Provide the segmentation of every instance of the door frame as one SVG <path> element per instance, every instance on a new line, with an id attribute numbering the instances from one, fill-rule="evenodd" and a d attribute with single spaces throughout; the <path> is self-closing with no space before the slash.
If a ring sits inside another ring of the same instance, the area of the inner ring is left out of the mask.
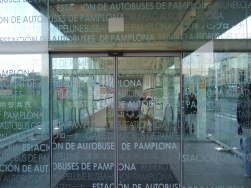
<path id="1" fill-rule="evenodd" d="M 182 52 L 156 52 L 152 51 L 138 52 L 128 52 L 115 51 L 108 53 L 103 52 L 97 53 L 99 52 L 93 53 L 67 52 L 64 53 L 60 52 L 54 52 L 50 53 L 49 58 L 49 94 L 50 98 L 49 104 L 50 114 L 50 144 L 52 147 L 53 141 L 53 104 L 53 90 L 52 92 L 53 86 L 53 77 L 52 60 L 53 58 L 76 57 L 114 57 L 114 107 L 113 105 L 114 111 L 114 124 L 114 143 L 118 143 L 114 145 L 114 187 L 118 187 L 119 183 L 118 181 L 119 179 L 118 174 L 119 154 L 118 149 L 119 151 L 118 145 L 119 141 L 118 134 L 118 127 L 116 126 L 118 123 L 118 81 L 117 83 L 118 75 L 118 58 L 121 57 L 179 57 L 180 61 L 180 95 L 183 96 L 183 82 L 184 80 L 182 71 L 183 69 L 182 56 Z M 180 120 L 181 118 L 180 127 L 181 131 L 180 132 L 180 156 L 183 156 L 184 151 L 183 128 L 183 121 L 184 123 L 183 117 L 184 107 L 180 104 Z M 51 148 L 50 153 L 50 184 L 53 188 L 53 152 Z M 182 157 L 180 157 L 180 187 L 183 187 L 184 178 L 183 173 L 183 164 Z M 183 98 L 182 96 L 179 101 L 182 105 Z"/>

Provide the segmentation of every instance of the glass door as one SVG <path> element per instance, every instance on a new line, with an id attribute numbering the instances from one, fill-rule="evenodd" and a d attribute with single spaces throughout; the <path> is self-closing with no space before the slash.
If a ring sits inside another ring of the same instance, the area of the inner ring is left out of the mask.
<path id="1" fill-rule="evenodd" d="M 114 180 L 113 174 L 114 164 L 114 158 L 113 125 L 113 96 L 114 90 L 113 86 L 114 78 L 113 74 L 114 70 L 113 66 L 114 62 L 114 58 L 106 55 L 99 54 L 99 56 L 71 55 L 56 56 L 52 58 L 52 76 L 53 102 L 52 111 L 53 121 L 52 132 L 53 136 L 52 145 L 52 153 L 53 161 L 52 165 L 53 187 L 63 188 L 64 187 L 94 187 L 103 184 L 111 185 Z"/>
<path id="2" fill-rule="evenodd" d="M 180 149 L 180 132 L 179 125 L 180 107 L 179 103 L 180 83 L 180 58 L 176 56 L 161 56 L 157 54 L 153 56 L 136 56 L 124 54 L 126 56 L 118 57 L 118 138 L 119 148 L 118 181 L 121 186 L 150 188 L 153 187 L 179 187 L 180 179 L 180 161 L 179 157 Z"/>
<path id="3" fill-rule="evenodd" d="M 67 187 L 75 188 L 84 187 L 126 187 L 130 188 L 149 187 L 178 187 L 180 182 L 180 161 L 179 154 L 181 150 L 180 139 L 181 134 L 180 127 L 180 107 L 179 103 L 180 83 L 180 57 L 176 54 L 167 55 L 163 54 L 126 54 L 122 56 L 109 56 L 105 54 L 63 54 L 52 54 L 52 110 L 51 143 L 52 147 L 51 154 L 52 158 L 51 165 L 52 187 L 62 188 Z"/>

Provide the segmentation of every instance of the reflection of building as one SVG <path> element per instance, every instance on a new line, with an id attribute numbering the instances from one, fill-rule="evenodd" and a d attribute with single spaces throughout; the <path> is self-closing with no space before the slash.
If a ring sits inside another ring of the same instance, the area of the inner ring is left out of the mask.
<path id="1" fill-rule="evenodd" d="M 38 73 L 29 73 L 28 75 L 20 74 L 15 74 L 9 75 L 5 77 L 1 80 L 1 85 L 3 89 L 9 89 L 13 91 L 19 90 L 23 92 L 23 94 L 36 94 L 39 92 L 41 92 L 41 85 L 40 87 L 41 81 L 41 75 Z M 41 95 L 40 93 L 39 95 Z"/>
<path id="2" fill-rule="evenodd" d="M 27 83 L 28 81 L 27 85 L 31 86 L 29 88 L 29 90 L 30 88 L 29 93 L 37 95 L 41 95 L 40 93 L 42 92 L 41 88 L 40 84 L 41 86 L 42 80 L 42 75 L 41 77 L 40 73 L 29 73 L 28 76 Z"/>
<path id="3" fill-rule="evenodd" d="M 207 79 L 208 85 L 211 89 L 215 89 L 217 86 L 220 91 L 220 94 L 231 95 L 230 93 L 235 93 L 237 94 L 241 92 L 240 89 L 247 85 L 248 82 L 250 77 L 250 70 L 249 72 L 250 67 L 248 59 L 248 57 L 246 54 L 230 53 L 226 53 L 225 55 L 221 57 L 216 60 L 218 62 L 216 66 L 210 67 L 208 69 L 208 77 Z M 240 86 L 239 88 L 237 87 Z"/>

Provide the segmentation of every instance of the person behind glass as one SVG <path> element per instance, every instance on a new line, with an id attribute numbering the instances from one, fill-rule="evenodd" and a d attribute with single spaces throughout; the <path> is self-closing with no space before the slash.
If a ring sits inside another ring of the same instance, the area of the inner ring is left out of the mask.
<path id="1" fill-rule="evenodd" d="M 185 114 L 186 114 L 185 119 L 185 134 L 186 136 L 190 136 L 190 130 L 192 135 L 194 135 L 195 131 L 195 127 L 197 123 L 196 124 L 197 118 L 197 99 L 193 93 L 192 92 L 189 96 L 188 94 L 188 100 L 185 101 L 185 107 L 186 105 Z"/>
<path id="2" fill-rule="evenodd" d="M 141 112 L 141 108 L 144 100 L 146 100 L 146 93 L 143 93 L 142 97 L 140 99 L 139 111 Z"/>
<path id="3" fill-rule="evenodd" d="M 239 125 L 238 132 L 238 134 L 243 136 L 243 142 L 244 162 L 244 176 L 247 177 L 251 178 L 251 85 L 249 84 L 248 88 L 245 89 L 242 95 L 241 93 L 238 98 L 237 109 L 237 121 Z"/>
<path id="4" fill-rule="evenodd" d="M 141 107 L 141 112 L 142 116 L 146 116 L 146 115 L 148 116 L 142 119 L 143 123 L 143 128 L 142 133 L 144 133 L 148 131 L 148 126 L 151 132 L 153 131 L 153 126 L 154 110 L 153 103 L 152 99 L 148 97 L 145 101 L 144 99 Z M 150 124 L 148 123 L 150 122 Z M 149 122 L 148 121 L 149 119 Z"/>
<path id="5" fill-rule="evenodd" d="M 124 114 L 126 121 L 126 125 L 128 129 L 132 128 L 134 127 L 135 129 L 137 125 L 136 125 L 139 120 L 139 106 L 138 108 L 139 101 L 139 97 L 137 97 L 135 92 L 134 89 L 129 89 L 127 95 L 123 100 L 125 101 L 125 105 Z"/>

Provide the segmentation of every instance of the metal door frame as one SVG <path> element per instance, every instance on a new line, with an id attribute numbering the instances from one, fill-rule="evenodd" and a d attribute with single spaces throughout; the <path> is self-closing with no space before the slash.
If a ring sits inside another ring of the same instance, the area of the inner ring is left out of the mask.
<path id="1" fill-rule="evenodd" d="M 77 57 L 114 57 L 114 113 L 114 127 L 114 143 L 118 143 L 114 145 L 114 188 L 117 188 L 119 183 L 118 180 L 119 179 L 118 174 L 118 166 L 119 160 L 118 145 L 119 141 L 118 136 L 118 127 L 116 126 L 118 123 L 118 81 L 117 83 L 118 75 L 118 58 L 121 57 L 180 57 L 180 95 L 182 96 L 180 99 L 180 104 L 182 104 L 183 96 L 183 75 L 182 71 L 183 69 L 182 56 L 182 52 L 148 52 L 150 51 L 142 52 L 128 52 L 122 53 L 124 52 L 119 52 L 113 51 L 115 52 L 107 53 L 102 52 L 100 53 L 71 53 L 51 53 L 49 57 L 49 93 L 50 123 L 50 143 L 51 149 L 53 142 L 53 117 L 52 113 L 53 107 L 53 98 L 52 100 L 53 93 L 52 88 L 53 90 L 53 84 L 52 80 L 53 76 L 52 71 L 53 73 L 52 66 L 52 58 Z M 180 130 L 181 128 L 180 135 L 180 156 L 183 156 L 184 147 L 183 134 L 183 107 L 184 106 L 180 105 L 180 117 L 181 121 Z M 50 148 L 50 184 L 51 188 L 53 188 L 53 152 Z M 180 157 L 180 187 L 183 187 L 183 164 L 182 157 Z"/>

